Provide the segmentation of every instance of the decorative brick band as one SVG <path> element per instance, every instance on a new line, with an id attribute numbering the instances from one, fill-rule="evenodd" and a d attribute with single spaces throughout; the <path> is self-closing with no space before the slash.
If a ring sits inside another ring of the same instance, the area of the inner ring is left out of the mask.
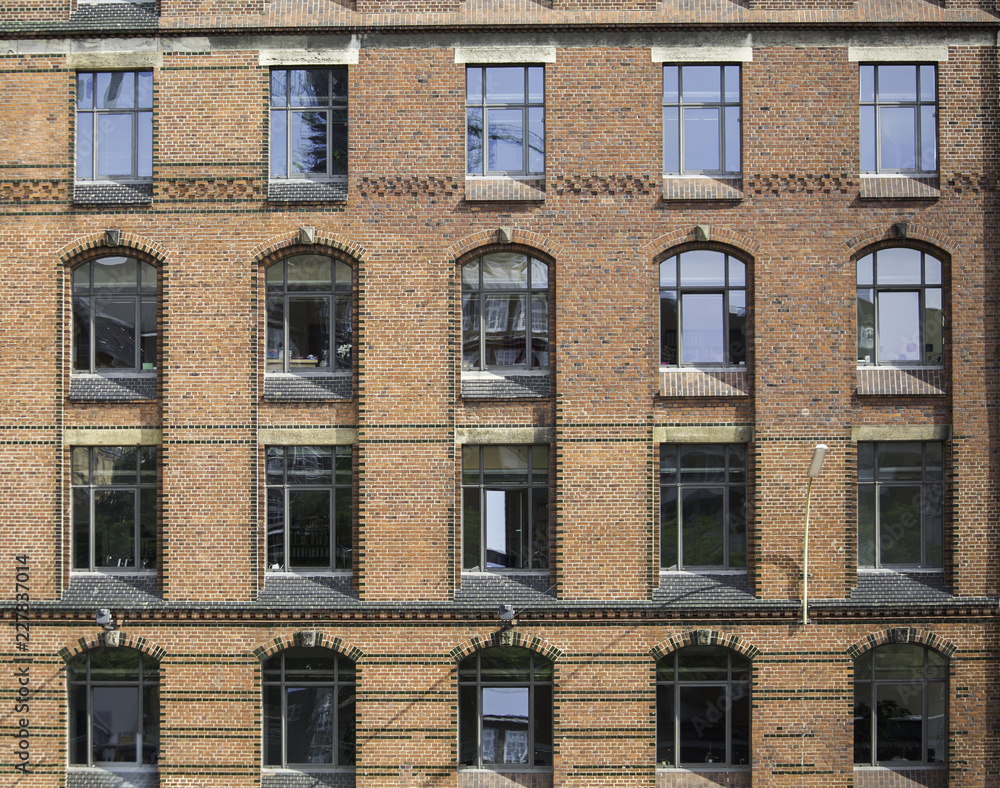
<path id="1" fill-rule="evenodd" d="M 687 368 L 660 369 L 660 397 L 696 397 L 703 396 L 736 397 L 748 396 L 750 392 L 749 377 L 747 369 L 711 371 Z"/>
<path id="2" fill-rule="evenodd" d="M 348 643 L 340 637 L 330 636 L 321 631 L 313 630 L 304 630 L 297 632 L 279 636 L 255 648 L 252 653 L 261 662 L 288 648 L 297 647 L 309 647 L 324 648 L 333 650 L 357 663 L 364 657 L 364 652 L 358 647 Z"/>
<path id="3" fill-rule="evenodd" d="M 877 395 L 921 395 L 940 396 L 945 395 L 944 371 L 939 369 L 908 369 L 889 367 L 876 367 L 858 367 L 857 372 L 857 393 L 862 396 Z"/>
<path id="4" fill-rule="evenodd" d="M 688 646 L 720 646 L 731 650 L 752 660 L 760 653 L 760 649 L 735 635 L 728 635 L 716 630 L 700 629 L 672 636 L 666 641 L 653 647 L 649 652 L 653 659 L 659 660 L 679 649 Z"/>
<path id="5" fill-rule="evenodd" d="M 130 648 L 141 652 L 160 662 L 166 654 L 166 650 L 145 638 L 126 631 L 118 629 L 83 637 L 59 650 L 57 655 L 67 663 L 79 655 L 98 648 Z"/>
<path id="6" fill-rule="evenodd" d="M 847 653 L 851 658 L 856 660 L 859 656 L 876 647 L 888 644 L 901 643 L 910 643 L 930 648 L 949 658 L 957 652 L 957 645 L 928 631 L 911 627 L 899 627 L 881 630 L 868 635 L 848 648 Z"/>
<path id="7" fill-rule="evenodd" d="M 507 645 L 529 649 L 555 663 L 563 654 L 561 650 L 535 636 L 512 629 L 507 631 L 511 639 Z M 501 645 L 500 631 L 478 636 L 451 650 L 448 654 L 457 662 L 480 650 Z"/>

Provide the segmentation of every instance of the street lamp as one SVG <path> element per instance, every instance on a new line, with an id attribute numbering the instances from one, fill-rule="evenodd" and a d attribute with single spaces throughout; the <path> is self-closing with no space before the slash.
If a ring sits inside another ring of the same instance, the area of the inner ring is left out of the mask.
<path id="1" fill-rule="evenodd" d="M 810 512 L 811 490 L 813 482 L 820 474 L 825 457 L 829 447 L 824 444 L 817 444 L 814 450 L 811 462 L 807 472 L 808 481 L 807 488 L 803 553 L 802 618 L 803 627 L 808 624 L 808 545 Z"/>

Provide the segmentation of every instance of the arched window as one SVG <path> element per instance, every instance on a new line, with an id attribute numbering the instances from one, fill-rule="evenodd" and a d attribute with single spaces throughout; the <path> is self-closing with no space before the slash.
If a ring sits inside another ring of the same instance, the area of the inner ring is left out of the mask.
<path id="1" fill-rule="evenodd" d="M 896 365 L 938 365 L 943 363 L 942 323 L 943 263 L 934 256 L 913 248 L 895 247 L 880 250 L 861 258 L 857 264 L 857 312 L 858 360 L 859 364 Z"/>
<path id="2" fill-rule="evenodd" d="M 74 323 L 73 336 L 73 371 L 78 372 L 138 372 L 155 370 L 157 363 L 157 269 L 147 262 L 124 256 L 106 256 L 79 264 L 72 270 L 72 288 Z"/>
<path id="3" fill-rule="evenodd" d="M 744 366 L 747 360 L 747 297 L 746 264 L 730 255 L 706 249 L 696 249 L 675 255 L 660 263 L 660 364 L 666 366 L 689 365 Z"/>
<path id="4" fill-rule="evenodd" d="M 322 255 L 304 254 L 293 256 L 270 265 L 266 271 L 267 312 L 266 371 L 274 373 L 291 372 L 300 374 L 346 372 L 352 370 L 353 348 L 353 330 L 352 269 L 347 263 Z"/>
<path id="5" fill-rule="evenodd" d="M 675 652 L 657 662 L 657 765 L 664 767 L 685 767 L 715 764 L 721 767 L 745 766 L 750 764 L 750 737 L 751 715 L 750 692 L 750 663 L 748 659 L 725 648 L 714 646 L 689 646 Z"/>
<path id="6" fill-rule="evenodd" d="M 491 647 L 474 654 L 461 661 L 458 670 L 459 692 L 459 763 L 466 767 L 516 771 L 534 767 L 551 769 L 553 742 L 553 666 L 550 661 L 526 649 L 514 647 Z"/>
<path id="7" fill-rule="evenodd" d="M 112 648 L 81 654 L 67 664 L 70 732 L 69 761 L 75 765 L 126 765 L 157 764 L 159 752 L 159 667 L 156 661 L 136 650 L 128 648 Z"/>
<path id="8" fill-rule="evenodd" d="M 354 767 L 356 752 L 356 673 L 354 661 L 323 648 L 291 648 L 268 659 L 263 665 L 264 766 L 285 768 Z"/>
<path id="9" fill-rule="evenodd" d="M 463 369 L 469 371 L 481 370 L 542 369 L 549 366 L 549 350 L 548 266 L 540 260 L 518 252 L 497 252 L 484 255 L 462 266 L 463 346 Z"/>
<path id="10" fill-rule="evenodd" d="M 868 651 L 856 659 L 854 665 L 854 760 L 856 765 L 943 764 L 946 760 L 947 736 L 947 660 L 939 654 L 923 646 L 912 644 L 887 644 Z"/>

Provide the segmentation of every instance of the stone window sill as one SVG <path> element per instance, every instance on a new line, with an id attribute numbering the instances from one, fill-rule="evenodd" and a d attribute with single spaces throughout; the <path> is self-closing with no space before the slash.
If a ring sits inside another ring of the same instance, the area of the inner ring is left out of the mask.
<path id="1" fill-rule="evenodd" d="M 466 176 L 465 183 L 465 197 L 466 201 L 522 202 L 541 201 L 545 200 L 545 176 L 519 178 L 499 176 L 495 177 L 485 176 Z"/>
<path id="2" fill-rule="evenodd" d="M 861 173 L 859 199 L 938 199 L 940 195 L 940 180 L 937 174 L 922 176 L 862 174 Z"/>
<path id="3" fill-rule="evenodd" d="M 662 197 L 664 201 L 719 200 L 742 200 L 744 196 L 741 176 L 728 177 L 664 175 Z"/>

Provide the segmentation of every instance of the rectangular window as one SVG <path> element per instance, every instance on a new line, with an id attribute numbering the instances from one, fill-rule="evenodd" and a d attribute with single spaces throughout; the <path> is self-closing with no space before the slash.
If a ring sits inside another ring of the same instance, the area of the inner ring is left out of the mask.
<path id="1" fill-rule="evenodd" d="M 277 179 L 333 180 L 347 177 L 347 104 L 348 84 L 346 67 L 315 69 L 275 69 L 271 70 L 270 159 L 270 178 Z"/>
<path id="2" fill-rule="evenodd" d="M 77 181 L 107 181 L 124 182 L 146 180 L 152 178 L 152 125 L 153 71 L 83 72 L 77 74 L 76 173 Z"/>
<path id="3" fill-rule="evenodd" d="M 549 495 L 548 446 L 509 445 L 505 446 L 463 446 L 463 568 L 475 571 L 530 570 L 546 570 L 549 566 L 549 540 L 548 517 Z"/>
<path id="4" fill-rule="evenodd" d="M 746 517 L 747 483 L 746 446 L 742 444 L 664 444 L 660 446 L 661 569 L 670 570 L 698 569 L 742 569 L 746 567 Z"/>
<path id="5" fill-rule="evenodd" d="M 153 446 L 102 446 L 98 447 L 73 447 L 72 452 L 71 494 L 72 498 L 72 545 L 73 569 L 83 571 L 111 571 L 132 572 L 156 569 L 157 562 L 157 448 Z"/>
<path id="6" fill-rule="evenodd" d="M 860 567 L 941 567 L 943 536 L 943 444 L 935 442 L 886 442 L 882 443 L 859 443 L 857 447 L 858 467 L 858 562 Z"/>
<path id="7" fill-rule="evenodd" d="M 467 70 L 467 173 L 479 175 L 536 175 L 544 172 L 544 68 L 540 66 L 469 66 Z"/>
<path id="8" fill-rule="evenodd" d="M 734 175 L 741 173 L 741 67 L 737 65 L 664 65 L 663 74 L 664 174 Z"/>
<path id="9" fill-rule="evenodd" d="M 266 449 L 267 541 L 267 565 L 271 570 L 314 571 L 351 570 L 353 538 L 353 484 L 352 449 L 348 446 L 271 446 Z"/>
<path id="10" fill-rule="evenodd" d="M 860 145 L 861 171 L 867 173 L 934 173 L 938 170 L 937 153 L 937 119 L 936 66 L 931 64 L 911 65 L 899 64 L 873 65 L 860 65 Z"/>

